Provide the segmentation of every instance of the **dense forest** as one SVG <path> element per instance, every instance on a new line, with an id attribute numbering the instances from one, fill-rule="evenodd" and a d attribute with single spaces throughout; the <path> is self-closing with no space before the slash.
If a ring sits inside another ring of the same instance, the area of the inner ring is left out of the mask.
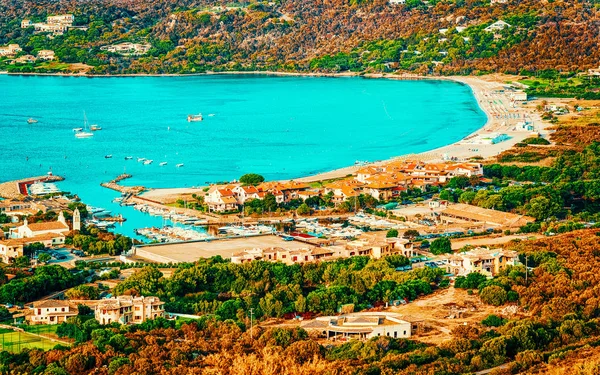
<path id="1" fill-rule="evenodd" d="M 600 52 L 596 46 L 600 23 L 598 19 L 598 0 L 588 0 L 543 2 L 529 0 L 490 5 L 488 0 L 410 0 L 402 5 L 391 4 L 386 0 L 326 0 L 258 2 L 250 1 L 231 2 L 208 0 L 160 0 L 155 2 L 110 0 L 92 1 L 9 0 L 0 3 L 0 44 L 19 43 L 27 54 L 43 49 L 54 50 L 61 64 L 46 63 L 15 65 L 0 62 L 0 67 L 15 72 L 68 70 L 68 63 L 89 64 L 91 74 L 138 73 L 189 73 L 210 71 L 257 70 L 332 72 L 348 71 L 367 72 L 405 71 L 419 73 L 463 74 L 497 72 L 534 74 L 538 71 L 576 72 L 600 66 Z M 75 25 L 88 26 L 88 30 L 69 30 L 63 35 L 51 36 L 34 34 L 32 28 L 21 29 L 20 22 L 24 17 L 40 23 L 48 15 L 68 12 L 75 14 Z M 152 48 L 147 55 L 139 57 L 125 56 L 103 51 L 100 47 L 125 41 L 150 43 Z M 492 32 L 483 29 L 499 19 L 511 24 L 509 28 Z"/>
<path id="2" fill-rule="evenodd" d="M 305 313 L 335 314 L 343 304 L 354 304 L 357 311 L 380 303 L 403 299 L 411 301 L 424 294 L 429 294 L 440 285 L 447 286 L 449 281 L 443 278 L 444 272 L 440 269 L 423 268 L 408 272 L 397 272 L 395 268 L 409 264 L 408 259 L 402 256 L 391 256 L 384 259 L 376 260 L 365 257 L 355 257 L 328 262 L 288 265 L 280 263 L 258 262 L 235 264 L 220 258 L 202 259 L 193 264 L 181 265 L 170 278 L 164 278 L 158 269 L 148 266 L 118 285 L 114 290 L 116 294 L 157 295 L 166 302 L 166 311 L 196 314 L 214 314 L 221 319 L 231 319 L 241 322 L 248 322 L 247 311 L 253 307 L 255 318 L 280 317 Z"/>

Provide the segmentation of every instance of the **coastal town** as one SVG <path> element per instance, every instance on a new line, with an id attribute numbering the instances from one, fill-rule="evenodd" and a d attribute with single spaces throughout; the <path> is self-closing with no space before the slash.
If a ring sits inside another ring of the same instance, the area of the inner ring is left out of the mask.
<path id="1" fill-rule="evenodd" d="M 420 0 L 238 1 L 226 2 L 165 0 L 157 2 L 106 0 L 87 2 L 22 0 L 0 2 L 0 132 L 3 136 L 0 169 L 0 373 L 54 375 L 208 374 L 355 375 L 600 375 L 600 134 L 600 4 L 596 1 L 446 1 Z"/>

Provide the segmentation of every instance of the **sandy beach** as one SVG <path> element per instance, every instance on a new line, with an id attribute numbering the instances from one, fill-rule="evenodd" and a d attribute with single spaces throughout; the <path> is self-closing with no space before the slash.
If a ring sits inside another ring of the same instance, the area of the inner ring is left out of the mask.
<path id="1" fill-rule="evenodd" d="M 531 107 L 531 101 L 527 107 L 519 103 L 512 105 L 510 94 L 505 91 L 506 82 L 516 77 L 500 75 L 491 75 L 478 77 L 470 76 L 431 77 L 409 75 L 378 74 L 359 75 L 368 78 L 381 78 L 403 80 L 417 80 L 421 79 L 442 80 L 449 80 L 464 84 L 469 86 L 482 111 L 486 114 L 487 120 L 483 127 L 459 141 L 443 147 L 417 154 L 400 155 L 391 159 L 376 162 L 369 165 L 377 165 L 384 164 L 392 160 L 419 160 L 433 162 L 440 162 L 446 160 L 467 161 L 474 157 L 489 159 L 512 147 L 517 143 L 531 136 L 535 132 L 546 138 L 550 124 L 542 120 L 540 116 Z M 309 176 L 298 176 L 294 181 L 305 182 L 319 181 L 344 177 L 353 173 L 363 166 L 350 166 Z M 153 189 L 143 194 L 145 198 L 163 200 L 167 198 L 176 199 L 177 196 L 202 192 L 201 188 L 167 188 L 163 189 Z M 259 72 L 209 72 L 208 74 L 255 74 L 285 76 L 320 76 L 340 77 L 359 76 L 354 73 L 326 74 L 311 73 Z M 475 143 L 478 137 L 484 137 L 495 133 L 505 134 L 510 138 L 495 144 L 479 144 Z M 525 120 L 534 124 L 534 131 L 516 129 L 516 124 Z"/>
<path id="2" fill-rule="evenodd" d="M 419 160 L 433 162 L 440 162 L 451 158 L 458 161 L 466 161 L 474 157 L 489 159 L 512 147 L 516 144 L 529 137 L 535 132 L 547 137 L 549 124 L 542 120 L 538 113 L 519 104 L 512 108 L 509 94 L 505 92 L 499 92 L 511 77 L 494 75 L 481 77 L 462 76 L 442 77 L 421 77 L 422 79 L 449 80 L 465 84 L 471 88 L 478 104 L 487 117 L 487 121 L 483 127 L 459 141 L 443 147 L 417 154 L 402 155 L 394 158 L 377 162 L 369 165 L 381 165 L 393 160 Z M 363 166 L 350 166 L 310 176 L 301 176 L 294 181 L 309 182 L 340 178 L 353 173 Z M 472 142 L 476 137 L 489 135 L 494 133 L 505 134 L 510 138 L 497 144 L 476 144 Z M 526 120 L 536 126 L 534 131 L 519 130 L 515 128 L 517 123 Z M 372 78 L 404 79 L 405 78 L 391 75 L 377 75 Z"/>

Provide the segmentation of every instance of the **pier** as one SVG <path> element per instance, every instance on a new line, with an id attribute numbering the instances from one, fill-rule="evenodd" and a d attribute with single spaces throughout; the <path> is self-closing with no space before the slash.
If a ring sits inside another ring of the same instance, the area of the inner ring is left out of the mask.
<path id="1" fill-rule="evenodd" d="M 146 189 L 142 186 L 125 186 L 119 185 L 119 182 L 132 177 L 132 175 L 128 174 L 121 174 L 114 179 L 109 182 L 99 184 L 103 187 L 123 193 L 128 194 L 138 194 L 144 191 Z"/>
<path id="2" fill-rule="evenodd" d="M 36 182 L 56 182 L 65 180 L 63 177 L 49 174 L 43 176 L 33 177 L 17 180 L 5 182 L 0 184 L 0 196 L 11 199 L 17 199 L 28 195 L 27 187 L 32 184 Z"/>

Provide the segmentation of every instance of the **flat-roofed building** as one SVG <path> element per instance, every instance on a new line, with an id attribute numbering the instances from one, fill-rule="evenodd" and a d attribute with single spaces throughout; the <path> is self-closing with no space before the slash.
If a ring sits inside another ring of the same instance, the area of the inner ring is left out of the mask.
<path id="1" fill-rule="evenodd" d="M 386 336 L 396 338 L 407 338 L 411 336 L 412 332 L 412 323 L 402 320 L 400 314 L 385 312 L 365 312 L 363 313 L 356 313 L 334 316 L 319 317 L 315 319 L 302 323 L 301 327 L 307 331 L 311 331 L 329 339 L 336 339 L 341 338 L 345 339 L 352 338 L 365 340 L 380 336 Z"/>

